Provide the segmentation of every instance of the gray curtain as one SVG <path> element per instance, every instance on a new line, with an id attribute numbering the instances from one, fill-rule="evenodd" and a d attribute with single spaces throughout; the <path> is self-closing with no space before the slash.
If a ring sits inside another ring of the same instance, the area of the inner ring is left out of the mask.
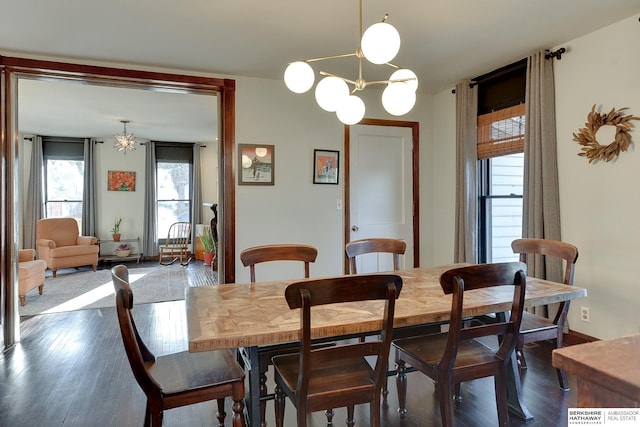
<path id="1" fill-rule="evenodd" d="M 200 162 L 200 151 L 203 147 L 197 143 L 193 147 L 193 184 L 192 207 L 192 231 L 192 249 L 195 254 L 195 245 L 197 234 L 195 224 L 202 224 L 202 186 Z"/>
<path id="2" fill-rule="evenodd" d="M 477 263 L 477 234 L 478 230 L 477 215 L 477 86 L 470 87 L 470 79 L 456 85 L 456 190 L 454 262 L 464 262 Z"/>
<path id="3" fill-rule="evenodd" d="M 29 178 L 26 201 L 26 207 L 23 228 L 23 247 L 36 249 L 36 222 L 44 217 L 44 191 L 43 187 L 44 183 L 43 174 L 43 154 L 42 137 L 35 135 L 32 138 L 32 146 Z"/>
<path id="4" fill-rule="evenodd" d="M 545 52 L 538 52 L 528 58 L 526 82 L 526 111 L 524 184 L 523 205 L 523 237 L 561 240 L 556 137 L 553 59 L 545 59 Z M 562 262 L 556 259 L 542 260 L 541 256 L 529 257 L 528 266 L 528 275 L 539 278 L 562 282 L 563 278 Z"/>
<path id="5" fill-rule="evenodd" d="M 145 165 L 145 182 L 146 184 L 144 206 L 144 228 L 143 255 L 148 257 L 158 255 L 158 248 L 156 232 L 157 227 L 156 196 L 156 168 L 155 145 L 153 141 L 146 142 Z"/>
<path id="6" fill-rule="evenodd" d="M 84 186 L 83 199 L 82 222 L 82 227 L 81 234 L 87 236 L 96 236 L 97 212 L 97 205 L 96 201 L 97 191 L 97 185 L 95 151 L 95 147 L 96 141 L 92 138 L 87 138 L 84 142 Z"/>

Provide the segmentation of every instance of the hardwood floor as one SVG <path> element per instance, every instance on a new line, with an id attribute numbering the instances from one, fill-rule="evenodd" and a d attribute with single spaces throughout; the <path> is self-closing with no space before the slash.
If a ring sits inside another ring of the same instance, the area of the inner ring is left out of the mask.
<path id="1" fill-rule="evenodd" d="M 0 360 L 0 426 L 142 426 L 144 417 L 145 397 L 134 379 L 124 352 L 114 308 L 108 308 L 26 317 L 21 318 L 22 343 L 2 353 Z M 567 426 L 567 407 L 576 407 L 575 378 L 570 377 L 571 391 L 563 392 L 559 390 L 554 369 L 550 365 L 552 345 L 544 343 L 524 348 L 529 368 L 522 376 L 524 398 L 535 420 L 527 424 L 512 416 L 511 426 Z M 186 350 L 186 321 L 183 301 L 135 305 L 134 315 L 143 339 L 156 355 Z M 417 372 L 408 375 L 408 414 L 405 420 L 399 420 L 394 378 L 389 379 L 389 395 L 382 409 L 382 425 L 389 427 L 440 426 L 438 407 L 430 380 Z M 492 379 L 484 379 L 464 384 L 462 388 L 463 402 L 456 414 L 456 426 L 492 426 L 497 424 L 497 418 Z M 164 426 L 215 426 L 216 403 L 210 402 L 165 412 Z M 368 422 L 368 407 L 356 407 L 356 424 L 365 427 Z M 326 426 L 326 418 L 322 412 L 310 416 L 310 427 Z M 294 407 L 287 404 L 285 426 L 295 426 Z M 345 409 L 335 409 L 334 426 L 344 425 Z M 267 419 L 270 426 L 274 426 L 273 403 L 269 401 Z M 229 414 L 226 425 L 231 425 Z"/>

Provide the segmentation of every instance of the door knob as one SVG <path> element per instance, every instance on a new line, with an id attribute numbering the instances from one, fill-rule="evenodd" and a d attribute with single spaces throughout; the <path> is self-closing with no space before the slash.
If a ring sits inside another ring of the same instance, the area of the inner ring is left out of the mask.
<path id="1" fill-rule="evenodd" d="M 358 226 L 357 225 L 353 225 L 351 228 L 351 230 L 355 232 L 359 230 Z"/>

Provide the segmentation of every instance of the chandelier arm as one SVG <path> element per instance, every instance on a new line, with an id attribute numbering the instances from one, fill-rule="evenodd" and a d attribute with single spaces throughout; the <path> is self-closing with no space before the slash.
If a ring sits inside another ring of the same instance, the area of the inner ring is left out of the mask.
<path id="1" fill-rule="evenodd" d="M 352 80 L 339 76 L 335 74 L 323 71 L 320 71 L 319 74 L 326 77 L 335 77 L 340 79 L 346 82 L 351 84 L 356 85 L 356 82 Z"/>
<path id="2" fill-rule="evenodd" d="M 301 60 L 301 62 L 313 62 L 326 60 L 331 59 L 345 58 L 348 57 L 356 56 L 355 52 L 351 53 L 348 53 L 344 54 L 334 55 L 322 57 L 313 58 L 309 59 Z"/>

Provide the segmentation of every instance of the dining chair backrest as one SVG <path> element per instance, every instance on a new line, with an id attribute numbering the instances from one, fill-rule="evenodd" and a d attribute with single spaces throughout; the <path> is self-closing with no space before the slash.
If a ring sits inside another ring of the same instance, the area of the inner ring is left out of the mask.
<path id="1" fill-rule="evenodd" d="M 349 260 L 351 274 L 357 274 L 356 257 L 360 255 L 378 253 L 385 253 L 392 254 L 393 258 L 393 270 L 399 270 L 400 260 L 400 255 L 404 255 L 406 248 L 406 242 L 400 239 L 382 238 L 370 238 L 352 241 L 346 244 L 345 249 L 346 256 Z"/>
<path id="2" fill-rule="evenodd" d="M 256 279 L 255 267 L 258 263 L 277 261 L 299 261 L 304 263 L 304 278 L 309 278 L 309 265 L 316 260 L 318 252 L 316 248 L 310 245 L 296 244 L 276 244 L 272 245 L 267 245 L 251 247 L 241 251 L 240 258 L 244 266 L 250 268 L 250 281 L 255 283 Z"/>
<path id="3" fill-rule="evenodd" d="M 575 266 L 579 254 L 576 246 L 565 242 L 549 239 L 522 238 L 514 240 L 511 245 L 513 252 L 519 254 L 519 261 L 526 263 L 530 257 L 536 255 L 554 257 L 563 261 L 564 265 L 564 272 L 563 283 L 567 285 L 573 285 Z M 558 309 L 554 317 L 554 323 L 557 324 L 563 314 L 566 316 L 569 307 L 568 303 L 563 302 L 559 304 Z"/>
<path id="4" fill-rule="evenodd" d="M 505 357 L 509 357 L 515 348 L 522 318 L 526 284 L 526 264 L 519 262 L 511 262 L 509 263 L 481 264 L 451 269 L 442 274 L 440 278 L 440 284 L 445 294 L 453 294 L 447 345 L 445 352 L 440 363 L 448 369 L 452 369 L 456 359 L 456 353 L 460 341 L 487 336 L 502 336 L 502 341 L 496 354 Z M 509 308 L 510 314 L 508 319 L 480 325 L 464 322 L 463 313 L 463 305 L 464 293 L 471 290 L 503 286 L 513 287 L 513 297 Z"/>
<path id="5" fill-rule="evenodd" d="M 112 268 L 112 279 L 116 295 L 116 307 L 119 324 L 124 346 L 132 371 L 137 382 L 146 394 L 151 393 L 159 393 L 160 389 L 158 385 L 149 374 L 145 364 L 155 361 L 155 356 L 147 347 L 139 335 L 132 313 L 133 303 L 133 293 L 129 284 L 129 278 L 127 266 L 119 265 Z"/>
<path id="6" fill-rule="evenodd" d="M 395 301 L 399 296 L 402 288 L 402 280 L 399 276 L 390 274 L 377 274 L 373 275 L 343 276 L 292 283 L 285 289 L 285 297 L 290 309 L 300 309 L 301 344 L 298 386 L 296 393 L 298 399 L 306 399 L 312 366 L 321 366 L 330 362 L 334 367 L 339 361 L 370 356 L 377 356 L 375 365 L 373 382 L 376 393 L 380 392 L 382 385 L 386 380 L 389 352 L 392 338 Z M 378 340 L 343 344 L 320 348 L 312 346 L 312 325 L 314 318 L 311 314 L 312 308 L 331 304 L 375 300 L 384 301 L 384 311 L 380 317 L 382 321 Z"/>

